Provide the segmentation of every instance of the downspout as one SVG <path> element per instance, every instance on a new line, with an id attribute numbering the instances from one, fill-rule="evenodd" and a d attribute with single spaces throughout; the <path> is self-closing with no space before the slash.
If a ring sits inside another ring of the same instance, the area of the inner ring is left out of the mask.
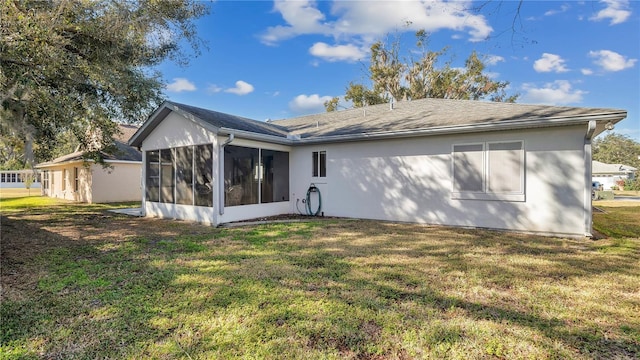
<path id="1" fill-rule="evenodd" d="M 584 163 L 585 167 L 584 188 L 584 221 L 585 237 L 592 237 L 592 192 L 592 141 L 593 135 L 596 129 L 597 122 L 594 120 L 589 120 L 587 130 L 585 137 L 584 150 Z"/>
<path id="2" fill-rule="evenodd" d="M 219 168 L 218 179 L 219 179 L 218 183 L 219 195 L 218 197 L 219 201 L 219 214 L 222 215 L 224 214 L 224 147 L 230 143 L 234 140 L 234 134 L 230 133 L 228 139 L 223 143 L 219 145 L 219 154 L 218 158 Z"/>

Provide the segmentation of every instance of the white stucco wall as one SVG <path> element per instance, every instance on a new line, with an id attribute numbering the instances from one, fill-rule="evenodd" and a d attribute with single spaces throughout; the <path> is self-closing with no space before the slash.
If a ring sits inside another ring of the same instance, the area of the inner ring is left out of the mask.
<path id="1" fill-rule="evenodd" d="M 91 166 L 91 177 L 83 177 L 83 179 L 92 179 L 90 184 L 92 197 L 90 202 L 95 203 L 120 202 L 131 201 L 140 201 L 142 196 L 141 189 L 141 163 L 137 162 L 114 162 L 108 164 L 112 167 L 104 168 L 100 165 L 95 164 Z"/>
<path id="2" fill-rule="evenodd" d="M 218 135 L 175 113 L 170 113 L 145 140 L 141 149 L 145 151 L 199 144 L 213 144 L 213 175 L 214 189 L 213 208 L 147 202 L 143 200 L 143 206 L 148 216 L 191 220 L 214 224 L 286 213 L 296 213 L 304 208 L 303 200 L 310 184 L 314 183 L 321 191 L 324 216 L 335 216 L 488 228 L 583 236 L 588 215 L 584 211 L 591 206 L 585 202 L 585 150 L 584 140 L 586 128 L 581 126 L 465 134 L 377 141 L 350 142 L 325 145 L 287 146 L 249 140 L 236 137 L 231 145 L 286 151 L 290 152 L 290 202 L 226 207 L 221 212 L 219 161 L 221 155 L 219 145 L 228 138 Z M 455 199 L 452 195 L 452 144 L 522 140 L 525 151 L 525 167 L 524 196 L 516 201 Z M 327 151 L 327 178 L 312 178 L 312 151 Z M 142 167 L 142 179 L 146 178 Z"/>
<path id="3" fill-rule="evenodd" d="M 301 210 L 310 182 L 320 189 L 322 196 L 322 210 L 326 216 L 336 216 L 463 226 L 467 226 L 561 234 L 584 235 L 584 184 L 585 170 L 583 149 L 585 129 L 581 127 L 567 127 L 513 132 L 498 132 L 374 141 L 300 147 L 294 148 L 291 158 L 291 202 L 294 209 L 297 201 Z M 523 140 L 525 145 L 525 201 L 454 200 L 451 195 L 452 181 L 452 144 L 492 141 Z M 311 178 L 311 151 L 327 151 L 327 178 Z"/>

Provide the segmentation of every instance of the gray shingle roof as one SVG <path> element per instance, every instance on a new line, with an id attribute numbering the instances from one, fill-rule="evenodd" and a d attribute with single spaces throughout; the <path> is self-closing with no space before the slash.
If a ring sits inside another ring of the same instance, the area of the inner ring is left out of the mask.
<path id="1" fill-rule="evenodd" d="M 604 130 L 606 121 L 616 122 L 626 117 L 626 111 L 615 109 L 548 106 L 461 100 L 433 99 L 422 99 L 395 103 L 392 110 L 389 104 L 376 105 L 367 107 L 266 122 L 259 121 L 178 103 L 167 101 L 156 111 L 129 141 L 133 146 L 140 146 L 142 142 L 165 117 L 172 111 L 182 112 L 184 116 L 190 117 L 218 129 L 230 129 L 225 132 L 243 131 L 247 137 L 252 134 L 272 136 L 275 142 L 278 137 L 289 144 L 356 140 L 366 138 L 412 136 L 429 132 L 449 132 L 490 131 L 495 129 L 535 127 L 585 123 L 594 117 L 601 117 L 594 135 Z"/>
<path id="2" fill-rule="evenodd" d="M 226 128 L 267 135 L 286 137 L 288 133 L 287 129 L 283 127 L 269 123 L 242 117 L 219 112 L 183 104 L 167 101 L 166 103 L 170 104 L 197 117 L 202 120 L 218 128 Z"/>
<path id="3" fill-rule="evenodd" d="M 298 135 L 302 138 L 316 138 L 330 136 L 367 134 L 385 132 L 394 132 L 429 129 L 439 127 L 464 126 L 484 123 L 488 124 L 511 120 L 539 120 L 576 117 L 589 115 L 608 114 L 625 111 L 611 109 L 567 107 L 459 100 L 437 99 L 422 99 L 410 101 L 396 102 L 391 110 L 389 104 L 382 104 L 367 107 L 300 117 L 289 119 L 273 121 L 273 124 L 281 126 L 290 130 L 292 134 Z"/>
<path id="4" fill-rule="evenodd" d="M 116 150 L 109 153 L 103 151 L 102 154 L 105 160 L 120 161 L 142 161 L 142 153 L 127 143 L 128 139 L 137 131 L 138 127 L 132 125 L 118 124 L 119 133 L 114 134 L 114 143 Z M 84 160 L 85 151 L 76 151 L 72 153 L 63 155 L 48 162 L 38 164 L 38 166 L 44 166 L 69 162 L 82 161 Z"/>
<path id="5" fill-rule="evenodd" d="M 634 167 L 622 164 L 612 164 L 604 163 L 597 161 L 592 161 L 592 174 L 623 174 L 632 173 L 638 170 Z"/>

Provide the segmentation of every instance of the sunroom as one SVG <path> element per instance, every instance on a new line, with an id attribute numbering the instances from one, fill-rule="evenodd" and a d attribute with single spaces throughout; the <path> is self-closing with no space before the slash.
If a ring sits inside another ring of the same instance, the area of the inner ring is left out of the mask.
<path id="1" fill-rule="evenodd" d="M 290 212 L 289 195 L 289 160 L 290 148 L 285 135 L 266 126 L 258 136 L 274 142 L 256 140 L 256 135 L 242 136 L 242 129 L 227 131 L 224 127 L 226 121 L 253 126 L 252 131 L 257 130 L 253 120 L 240 118 L 230 119 L 228 115 L 214 112 L 194 113 L 180 105 L 167 102 L 155 112 L 130 141 L 132 145 L 140 147 L 144 155 L 143 180 L 143 209 L 144 215 L 196 221 L 215 225 L 228 222 L 281 214 Z"/>

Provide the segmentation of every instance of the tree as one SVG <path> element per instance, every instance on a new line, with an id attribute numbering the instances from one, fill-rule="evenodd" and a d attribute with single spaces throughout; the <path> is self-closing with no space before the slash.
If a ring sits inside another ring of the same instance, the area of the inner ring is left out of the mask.
<path id="1" fill-rule="evenodd" d="M 634 167 L 640 170 L 640 144 L 626 135 L 611 132 L 602 137 L 597 137 L 593 142 L 593 159 L 604 163 L 615 164 L 622 164 Z"/>
<path id="2" fill-rule="evenodd" d="M 207 6 L 195 0 L 167 1 L 142 0 L 132 1 L 108 0 L 85 1 L 3 0 L 0 4 L 0 116 L 2 122 L 0 137 L 3 143 L 16 140 L 23 144 L 24 156 L 22 160 L 28 167 L 32 166 L 35 158 L 46 160 L 50 158 L 56 141 L 56 135 L 65 132 L 72 134 L 83 148 L 87 149 L 97 133 L 101 147 L 108 147 L 117 128 L 115 121 L 138 122 L 161 102 L 163 85 L 159 73 L 152 68 L 167 59 L 186 65 L 191 55 L 197 55 L 201 42 L 196 36 L 194 20 L 208 12 Z M 178 43 L 185 39 L 195 52 L 182 52 Z M 100 153 L 95 148 L 88 152 L 89 157 L 100 160 Z"/>
<path id="3" fill-rule="evenodd" d="M 514 102 L 518 95 L 506 95 L 506 89 L 510 82 L 493 81 L 484 71 L 486 66 L 479 56 L 474 52 L 467 58 L 463 69 L 452 67 L 450 61 L 438 68 L 437 64 L 441 57 L 447 53 L 447 48 L 437 51 L 430 51 L 426 49 L 428 37 L 426 32 L 422 30 L 416 33 L 417 40 L 416 45 L 421 56 L 417 59 L 411 58 L 404 61 L 400 58 L 400 41 L 398 37 L 388 45 L 380 41 L 374 43 L 371 47 L 370 64 L 368 68 L 368 76 L 372 84 L 371 89 L 363 84 L 351 82 L 346 90 L 345 99 L 352 102 L 355 107 L 385 103 L 392 98 L 398 101 L 428 98 L 458 99 L 473 100 L 487 99 L 494 101 Z M 335 111 L 338 107 L 330 105 L 336 104 L 339 98 L 335 98 L 325 103 L 326 111 Z"/>

